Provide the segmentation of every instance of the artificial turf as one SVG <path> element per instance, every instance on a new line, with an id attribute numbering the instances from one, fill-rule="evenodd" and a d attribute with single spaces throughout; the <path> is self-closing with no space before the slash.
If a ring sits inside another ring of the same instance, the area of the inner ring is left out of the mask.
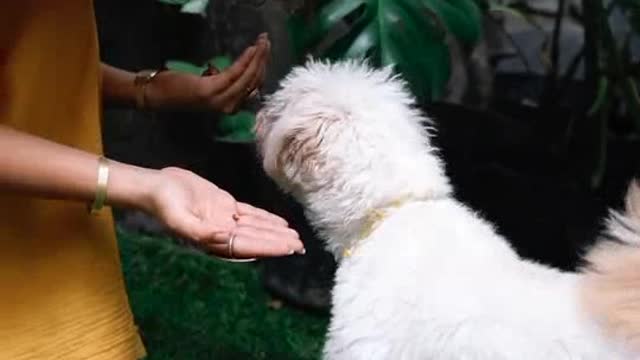
<path id="1" fill-rule="evenodd" d="M 194 250 L 177 245 L 169 239 L 147 236 L 118 230 L 124 275 L 133 312 L 149 354 L 148 360 L 267 359 L 319 359 L 328 320 L 325 316 L 311 314 L 295 309 L 281 306 L 264 292 L 259 277 L 259 264 L 233 264 L 210 258 Z"/>

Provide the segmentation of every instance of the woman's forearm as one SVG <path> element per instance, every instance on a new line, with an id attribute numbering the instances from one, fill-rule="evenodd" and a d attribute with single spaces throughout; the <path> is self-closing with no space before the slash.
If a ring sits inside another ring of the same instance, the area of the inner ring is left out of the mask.
<path id="1" fill-rule="evenodd" d="M 90 203 L 95 197 L 97 182 L 98 156 L 90 153 L 59 144 L 21 132 L 0 124 L 0 191 L 10 191 L 44 198 L 73 200 Z M 144 208 L 148 202 L 149 193 L 156 171 L 150 170 L 110 161 L 110 173 L 107 191 L 107 200 L 109 204 L 122 207 Z"/>
<path id="2" fill-rule="evenodd" d="M 102 94 L 104 102 L 108 105 L 115 106 L 129 107 L 132 108 L 136 107 L 136 90 L 134 82 L 136 74 L 125 70 L 123 70 L 103 63 L 101 64 L 102 76 Z"/>
<path id="3" fill-rule="evenodd" d="M 203 107 L 197 104 L 204 97 L 198 91 L 199 77 L 194 75 L 166 70 L 160 73 L 144 89 L 144 105 L 147 110 L 176 109 L 194 109 Z M 135 85 L 135 73 L 124 70 L 102 63 L 102 94 L 104 102 L 108 105 L 132 108 L 139 106 L 138 101 L 139 93 L 143 90 Z"/>

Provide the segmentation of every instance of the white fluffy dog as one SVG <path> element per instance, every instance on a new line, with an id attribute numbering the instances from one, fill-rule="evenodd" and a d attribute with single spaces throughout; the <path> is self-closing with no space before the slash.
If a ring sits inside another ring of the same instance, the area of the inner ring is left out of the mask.
<path id="1" fill-rule="evenodd" d="M 591 265 L 579 273 L 563 272 L 519 258 L 503 237 L 487 222 L 452 196 L 452 189 L 423 124 L 427 120 L 414 106 L 414 101 L 402 81 L 388 69 L 375 70 L 360 62 L 322 63 L 313 61 L 293 70 L 258 115 L 257 136 L 265 170 L 285 191 L 292 193 L 304 206 L 308 217 L 339 262 L 333 294 L 332 318 L 323 356 L 328 359 L 590 359 L 597 360 L 632 359 L 640 341 L 640 225 L 640 192 L 632 185 L 626 215 L 613 213 L 608 221 L 609 235 L 618 241 L 603 241 L 586 256 Z"/>

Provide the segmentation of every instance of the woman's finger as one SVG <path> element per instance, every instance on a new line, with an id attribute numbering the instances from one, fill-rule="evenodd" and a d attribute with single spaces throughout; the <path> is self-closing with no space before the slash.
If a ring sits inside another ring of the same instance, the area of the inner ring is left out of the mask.
<path id="1" fill-rule="evenodd" d="M 239 103 L 243 99 L 253 90 L 250 86 L 257 75 L 263 58 L 266 45 L 261 41 L 257 48 L 255 57 L 253 59 L 242 75 L 225 90 L 219 95 L 220 102 L 224 104 L 229 104 L 233 107 Z"/>
<path id="2" fill-rule="evenodd" d="M 258 46 L 254 45 L 247 48 L 239 58 L 228 68 L 221 73 L 211 77 L 211 90 L 212 94 L 224 92 L 227 89 L 246 73 L 248 67 L 252 64 L 258 54 Z"/>
<path id="3" fill-rule="evenodd" d="M 271 44 L 266 33 L 261 35 L 266 47 L 263 58 L 257 75 L 250 86 L 251 89 L 259 89 L 262 85 L 264 81 L 266 75 L 267 65 L 270 58 L 270 54 Z"/>
<path id="4" fill-rule="evenodd" d="M 282 237 L 272 234 L 266 235 L 266 232 L 245 227 L 241 228 L 239 227 L 233 232 L 226 234 L 217 234 L 212 238 L 197 242 L 196 245 L 201 249 L 216 256 L 232 259 L 243 259 L 264 257 L 285 256 L 291 255 L 295 253 L 304 254 L 304 248 L 299 240 L 295 240 L 291 238 Z M 231 241 L 233 235 L 233 241 Z"/>
<path id="5" fill-rule="evenodd" d="M 266 237 L 259 232 L 253 231 L 249 231 L 237 229 L 236 231 L 223 235 L 218 233 L 215 237 L 197 243 L 197 246 L 211 254 L 221 257 L 231 259 L 245 259 L 262 257 L 281 256 L 293 255 L 296 250 L 285 241 L 273 241 L 273 239 Z M 231 240 L 233 235 L 233 242 Z"/>
<path id="6" fill-rule="evenodd" d="M 275 246 L 286 246 L 289 252 L 291 251 L 300 253 L 304 252 L 304 246 L 296 231 L 288 231 L 284 228 L 273 229 L 268 227 L 258 227 L 255 223 L 250 225 L 242 225 L 237 227 L 234 233 L 240 236 L 259 239 L 265 242 L 271 242 L 275 244 Z"/>
<path id="7" fill-rule="evenodd" d="M 291 237 L 299 239 L 299 234 L 293 229 L 286 226 L 279 222 L 275 222 L 270 219 L 265 218 L 261 217 L 257 217 L 252 215 L 246 215 L 244 216 L 240 216 L 237 222 L 237 227 L 251 227 L 260 230 L 265 231 L 269 231 L 287 237 Z"/>
<path id="8" fill-rule="evenodd" d="M 267 69 L 271 59 L 271 43 L 268 39 L 267 42 L 267 50 L 264 58 L 265 60 L 263 68 L 263 71 L 259 80 L 259 85 L 257 86 L 261 86 L 263 85 L 266 78 Z"/>
<path id="9" fill-rule="evenodd" d="M 259 70 L 252 82 L 249 86 L 250 89 L 254 89 L 249 93 L 251 94 L 255 93 L 262 85 L 266 72 L 266 65 L 263 61 L 263 64 L 261 65 Z"/>
<path id="10" fill-rule="evenodd" d="M 261 65 L 256 75 L 251 81 L 247 88 L 249 93 L 248 96 L 250 96 L 255 93 L 255 91 L 259 89 L 261 82 L 260 80 L 263 76 L 265 72 L 265 68 L 264 65 Z M 244 98 L 247 96 L 239 96 L 239 101 L 241 102 L 246 99 Z"/>
<path id="11" fill-rule="evenodd" d="M 267 231 L 262 231 L 258 229 L 247 227 L 237 227 L 235 234 L 232 255 L 236 258 L 268 257 L 273 256 L 285 256 L 294 254 L 295 252 L 304 253 L 304 247 L 301 241 L 292 237 L 283 237 L 282 235 Z M 230 254 L 222 254 L 222 256 L 229 257 Z"/>
<path id="12" fill-rule="evenodd" d="M 237 202 L 238 215 L 242 216 L 246 215 L 258 217 L 263 218 L 266 220 L 281 224 L 281 225 L 286 226 L 288 225 L 287 221 L 281 217 L 265 210 L 260 208 L 255 207 L 246 203 Z"/>

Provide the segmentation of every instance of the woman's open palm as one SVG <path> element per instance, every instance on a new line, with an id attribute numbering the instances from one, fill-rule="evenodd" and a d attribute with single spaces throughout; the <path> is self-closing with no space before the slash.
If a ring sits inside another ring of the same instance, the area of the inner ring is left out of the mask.
<path id="1" fill-rule="evenodd" d="M 170 229 L 178 235 L 191 240 L 218 256 L 225 257 L 244 258 L 289 255 L 295 252 L 303 253 L 304 249 L 297 233 L 287 225 L 285 220 L 264 210 L 236 201 L 230 194 L 204 179 L 191 172 L 176 168 L 167 168 L 159 171 L 159 180 L 151 191 L 152 198 L 150 211 Z M 233 236 L 233 241 L 230 248 L 230 240 Z"/>

